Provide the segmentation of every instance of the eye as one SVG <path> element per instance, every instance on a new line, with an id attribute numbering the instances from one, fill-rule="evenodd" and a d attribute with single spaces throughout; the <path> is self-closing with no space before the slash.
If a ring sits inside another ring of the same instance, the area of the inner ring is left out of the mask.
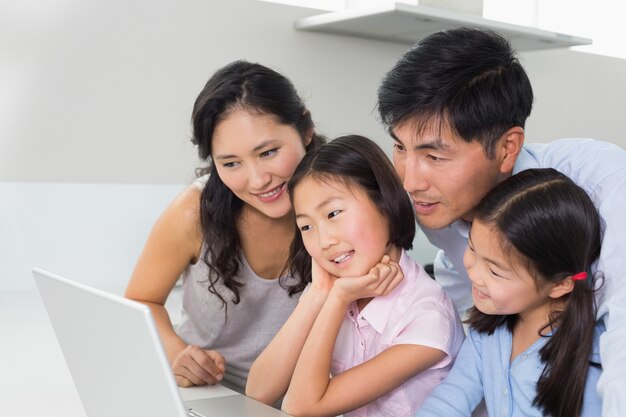
<path id="1" fill-rule="evenodd" d="M 405 148 L 402 144 L 398 142 L 394 142 L 393 147 L 396 151 L 400 152 L 404 152 L 405 150 Z"/>
<path id="2" fill-rule="evenodd" d="M 442 158 L 440 158 L 434 155 L 430 154 L 429 153 L 426 157 L 431 160 L 434 161 L 438 161 Z"/>
<path id="3" fill-rule="evenodd" d="M 267 150 L 260 153 L 260 155 L 263 159 L 263 157 L 268 157 L 274 155 L 278 150 L 278 148 L 272 148 L 274 149 Z"/>
<path id="4" fill-rule="evenodd" d="M 331 211 L 328 215 L 328 219 L 330 219 L 335 217 L 342 212 L 340 211 L 342 210 L 333 210 L 335 211 Z"/>
<path id="5" fill-rule="evenodd" d="M 497 273 L 492 269 L 490 268 L 489 270 L 492 275 L 496 277 L 502 278 L 502 276 Z"/>
<path id="6" fill-rule="evenodd" d="M 303 225 L 298 227 L 301 232 L 305 232 L 311 229 L 312 227 L 309 225 Z"/>
<path id="7" fill-rule="evenodd" d="M 239 162 L 234 162 L 234 161 L 232 162 L 227 162 L 222 164 L 223 167 L 228 168 L 233 168 L 239 165 Z"/>

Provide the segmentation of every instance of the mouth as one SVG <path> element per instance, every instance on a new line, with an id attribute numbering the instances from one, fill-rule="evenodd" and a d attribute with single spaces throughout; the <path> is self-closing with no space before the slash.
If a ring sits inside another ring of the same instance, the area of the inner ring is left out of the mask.
<path id="1" fill-rule="evenodd" d="M 473 286 L 472 285 L 473 296 L 474 294 L 475 298 L 482 299 L 488 299 L 489 297 L 487 294 L 479 290 L 477 287 Z"/>
<path id="2" fill-rule="evenodd" d="M 413 200 L 413 206 L 417 214 L 429 214 L 433 211 L 434 211 L 437 206 L 440 203 L 432 202 L 428 202 Z"/>
<path id="3" fill-rule="evenodd" d="M 256 195 L 261 201 L 266 202 L 270 202 L 274 201 L 279 198 L 282 193 L 285 189 L 286 185 L 286 183 L 282 183 L 282 184 L 266 192 L 257 194 Z"/>
<path id="4" fill-rule="evenodd" d="M 354 254 L 354 250 L 351 250 L 351 251 L 343 253 L 329 260 L 334 263 L 338 265 L 343 264 L 347 262 L 352 258 Z"/>

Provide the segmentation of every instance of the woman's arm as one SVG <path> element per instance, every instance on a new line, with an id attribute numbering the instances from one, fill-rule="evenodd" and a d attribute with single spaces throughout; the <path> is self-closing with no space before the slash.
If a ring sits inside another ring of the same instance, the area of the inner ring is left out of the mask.
<path id="1" fill-rule="evenodd" d="M 416 345 L 395 345 L 368 361 L 348 370 L 333 378 L 329 377 L 331 360 L 335 341 L 348 306 L 355 298 L 354 286 L 368 282 L 375 286 L 386 281 L 382 279 L 385 275 L 399 272 L 399 267 L 395 264 L 396 271 L 388 271 L 389 266 L 378 264 L 366 277 L 352 278 L 342 278 L 336 282 L 313 326 L 297 363 L 291 383 L 282 407 L 286 412 L 299 416 L 316 416 L 337 415 L 360 407 L 392 390 L 416 374 L 432 366 L 444 357 L 445 353 L 437 349 Z"/>
<path id="2" fill-rule="evenodd" d="M 166 300 L 179 277 L 186 267 L 197 260 L 202 244 L 202 236 L 199 217 L 200 197 L 200 190 L 194 187 L 189 187 L 184 191 L 166 208 L 153 227 L 137 263 L 125 293 L 126 297 L 146 304 L 151 308 L 161 339 L 179 385 L 186 386 L 216 383 L 224 369 L 224 360 L 217 352 L 203 350 L 196 346 L 188 346 L 174 331 L 170 318 L 164 306 Z"/>

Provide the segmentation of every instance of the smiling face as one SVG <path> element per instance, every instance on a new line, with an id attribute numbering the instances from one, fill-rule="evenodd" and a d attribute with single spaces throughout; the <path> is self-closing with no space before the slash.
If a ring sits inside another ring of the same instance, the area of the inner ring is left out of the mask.
<path id="1" fill-rule="evenodd" d="M 495 315 L 507 315 L 518 314 L 522 317 L 538 316 L 542 321 L 549 312 L 551 284 L 544 283 L 538 287 L 534 278 L 516 256 L 502 250 L 500 242 L 501 238 L 495 229 L 479 221 L 474 221 L 471 228 L 469 241 L 463 260 L 472 284 L 472 295 L 474 303 L 477 309 L 486 314 Z"/>
<path id="2" fill-rule="evenodd" d="M 387 220 L 370 200 L 366 193 L 357 186 L 349 187 L 339 182 L 324 182 L 311 177 L 306 177 L 296 186 L 293 197 L 297 226 L 301 234 L 304 245 L 307 251 L 320 266 L 334 276 L 360 276 L 365 274 L 380 261 L 385 253 L 393 259 L 399 259 L 400 250 L 389 244 L 389 228 Z"/>
<path id="3" fill-rule="evenodd" d="M 466 142 L 452 131 L 448 123 L 433 123 L 418 131 L 414 120 L 409 120 L 393 128 L 394 143 L 393 160 L 394 166 L 403 183 L 405 190 L 410 194 L 419 223 L 427 228 L 440 229 L 448 226 L 460 218 L 471 221 L 474 209 L 483 196 L 500 181 L 509 176 L 512 165 L 506 157 L 507 148 L 501 145 L 496 147 L 494 159 L 489 159 L 479 141 Z"/>
<path id="4" fill-rule="evenodd" d="M 225 185 L 240 199 L 250 207 L 271 218 L 282 218 L 290 212 L 291 206 L 287 191 L 286 185 L 306 151 L 302 138 L 294 127 L 278 123 L 274 117 L 238 109 L 232 111 L 216 126 L 212 141 L 212 155 L 218 174 Z"/>

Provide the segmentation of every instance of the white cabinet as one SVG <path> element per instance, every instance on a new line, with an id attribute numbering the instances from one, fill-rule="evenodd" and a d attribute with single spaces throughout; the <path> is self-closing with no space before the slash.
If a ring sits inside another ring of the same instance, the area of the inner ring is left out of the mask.
<path id="1" fill-rule="evenodd" d="M 336 34 L 361 37 L 408 44 L 412 44 L 430 34 L 442 30 L 463 26 L 492 29 L 509 39 L 515 48 L 519 51 L 568 47 L 578 45 L 588 45 L 592 43 L 590 39 L 507 23 L 484 19 L 479 15 L 425 6 L 397 2 L 365 7 L 359 7 L 302 18 L 296 21 L 294 26 L 297 30 L 324 32 Z"/>

